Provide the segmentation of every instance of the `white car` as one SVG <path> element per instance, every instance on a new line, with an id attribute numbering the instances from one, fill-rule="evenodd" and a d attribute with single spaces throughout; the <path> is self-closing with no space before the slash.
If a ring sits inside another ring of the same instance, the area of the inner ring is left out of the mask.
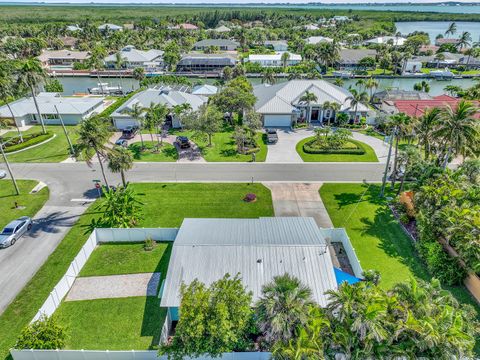
<path id="1" fill-rule="evenodd" d="M 5 248 L 14 245 L 16 241 L 28 231 L 32 228 L 32 222 L 31 217 L 23 216 L 11 222 L 4 228 L 0 234 L 0 248 Z"/>
<path id="2" fill-rule="evenodd" d="M 7 172 L 3 170 L 0 170 L 0 179 L 4 179 L 7 175 Z"/>

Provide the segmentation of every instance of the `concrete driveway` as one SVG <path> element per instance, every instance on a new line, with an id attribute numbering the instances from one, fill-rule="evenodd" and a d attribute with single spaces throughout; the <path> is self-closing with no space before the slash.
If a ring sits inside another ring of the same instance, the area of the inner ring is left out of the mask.
<path id="1" fill-rule="evenodd" d="M 305 138 L 315 135 L 312 130 L 304 129 L 293 129 L 283 128 L 278 130 L 278 142 L 275 144 L 269 144 L 266 160 L 267 163 L 302 163 L 303 161 L 300 156 L 296 151 L 296 144 Z"/>

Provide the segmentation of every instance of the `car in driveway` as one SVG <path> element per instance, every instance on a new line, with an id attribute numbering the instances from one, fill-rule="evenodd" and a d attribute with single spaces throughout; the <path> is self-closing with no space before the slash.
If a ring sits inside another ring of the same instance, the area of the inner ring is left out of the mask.
<path id="1" fill-rule="evenodd" d="M 278 135 L 277 130 L 272 128 L 268 128 L 267 130 L 266 128 L 267 139 L 267 143 L 272 144 L 274 144 L 278 142 Z"/>
<path id="2" fill-rule="evenodd" d="M 3 170 L 0 169 L 0 179 L 4 179 L 7 175 L 7 172 Z"/>
<path id="3" fill-rule="evenodd" d="M 190 147 L 190 143 L 188 137 L 184 136 L 177 136 L 176 138 L 176 142 L 181 149 L 185 148 L 189 148 Z"/>
<path id="4" fill-rule="evenodd" d="M 116 147 L 117 146 L 121 146 L 126 148 L 128 145 L 128 141 L 125 139 L 121 138 L 119 139 L 115 142 Z"/>
<path id="5" fill-rule="evenodd" d="M 11 222 L 4 228 L 0 234 L 0 248 L 5 248 L 14 245 L 17 240 L 22 237 L 25 233 L 31 229 L 32 225 L 32 221 L 30 217 L 24 216 Z"/>
<path id="6" fill-rule="evenodd" d="M 129 139 L 130 139 L 134 138 L 137 133 L 139 129 L 137 126 L 127 126 L 122 132 L 122 138 Z"/>

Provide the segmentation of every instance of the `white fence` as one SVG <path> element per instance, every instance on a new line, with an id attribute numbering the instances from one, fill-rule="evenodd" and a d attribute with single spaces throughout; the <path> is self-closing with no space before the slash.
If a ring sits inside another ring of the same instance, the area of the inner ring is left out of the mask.
<path id="1" fill-rule="evenodd" d="M 41 315 L 51 316 L 56 310 L 72 286 L 76 278 L 99 242 L 100 243 L 115 242 L 142 242 L 148 237 L 158 241 L 174 241 L 174 240 L 179 229 L 173 228 L 141 228 L 119 229 L 105 229 L 103 228 L 94 230 L 72 262 L 64 275 L 54 288 L 42 306 L 36 314 L 32 321 L 39 319 Z"/>
<path id="2" fill-rule="evenodd" d="M 363 278 L 363 270 L 357 257 L 355 250 L 351 244 L 350 240 L 344 228 L 331 228 L 327 229 L 325 228 L 320 229 L 323 234 L 331 243 L 338 242 L 342 243 L 343 247 L 345 250 L 354 274 L 358 278 Z"/>
<path id="3" fill-rule="evenodd" d="M 167 356 L 158 356 L 157 351 L 98 351 L 76 350 L 11 350 L 11 354 L 14 360 L 167 360 Z M 244 353 L 225 353 L 220 357 L 215 359 L 224 360 L 270 360 L 271 354 L 267 352 L 246 352 Z M 212 358 L 207 356 L 201 356 L 195 360 L 212 360 Z"/>

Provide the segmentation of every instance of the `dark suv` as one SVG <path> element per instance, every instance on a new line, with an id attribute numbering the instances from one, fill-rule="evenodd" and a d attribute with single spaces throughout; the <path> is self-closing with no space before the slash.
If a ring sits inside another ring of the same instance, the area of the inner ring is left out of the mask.
<path id="1" fill-rule="evenodd" d="M 190 147 L 190 143 L 188 137 L 184 136 L 177 136 L 176 141 L 179 147 L 183 149 L 184 148 L 188 148 Z"/>
<path id="2" fill-rule="evenodd" d="M 134 137 L 138 131 L 138 127 L 136 126 L 128 126 L 124 128 L 122 132 L 122 137 L 128 139 L 130 139 Z"/>
<path id="3" fill-rule="evenodd" d="M 273 144 L 277 143 L 278 139 L 278 137 L 277 130 L 275 129 L 269 128 L 271 129 L 266 129 L 267 138 L 267 142 L 271 144 Z"/>

